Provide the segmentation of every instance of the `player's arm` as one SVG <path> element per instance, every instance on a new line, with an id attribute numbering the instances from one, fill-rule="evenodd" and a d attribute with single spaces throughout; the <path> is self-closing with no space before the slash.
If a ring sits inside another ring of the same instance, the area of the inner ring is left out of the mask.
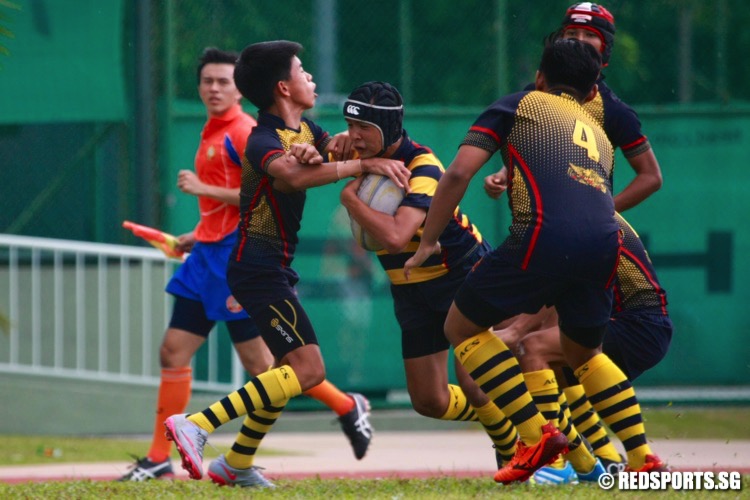
<path id="1" fill-rule="evenodd" d="M 491 157 L 491 152 L 478 147 L 464 144 L 460 147 L 456 156 L 451 164 L 446 170 L 439 182 L 428 211 L 419 247 L 415 255 L 406 262 L 404 270 L 407 279 L 412 268 L 420 266 L 430 255 L 439 252 L 439 246 L 438 239 L 444 230 L 464 195 L 472 178 Z"/>
<path id="2" fill-rule="evenodd" d="M 636 173 L 636 175 L 628 185 L 619 193 L 614 198 L 615 208 L 619 213 L 633 207 L 640 203 L 653 193 L 660 189 L 663 181 L 659 164 L 651 148 L 637 155 L 627 158 L 628 162 Z"/>
<path id="3" fill-rule="evenodd" d="M 326 146 L 326 153 L 330 153 L 335 160 L 340 161 L 351 159 L 355 157 L 352 141 L 347 130 L 333 136 Z"/>
<path id="4" fill-rule="evenodd" d="M 387 176 L 399 187 L 408 190 L 408 180 L 411 174 L 408 168 L 400 161 L 384 158 L 374 158 L 326 162 L 317 164 L 309 163 L 302 163 L 292 154 L 283 154 L 272 160 L 267 167 L 267 171 L 274 179 L 274 188 L 284 192 L 300 191 L 306 189 L 333 183 L 341 179 L 356 176 L 362 173 L 374 173 Z"/>
<path id="5" fill-rule="evenodd" d="M 180 170 L 178 174 L 177 186 L 182 192 L 196 196 L 211 198 L 230 205 L 239 206 L 240 198 L 240 188 L 228 188 L 212 185 L 202 182 L 194 172 L 190 170 Z"/>
<path id="6" fill-rule="evenodd" d="M 394 215 L 391 215 L 374 210 L 363 202 L 356 194 L 364 176 L 348 182 L 341 193 L 340 197 L 342 204 L 347 210 L 352 218 L 371 236 L 382 245 L 388 253 L 395 254 L 402 252 L 424 221 L 426 216 L 426 209 L 406 206 L 400 206 Z"/>
<path id="7" fill-rule="evenodd" d="M 183 252 L 191 252 L 193 247 L 197 240 L 196 240 L 194 231 L 190 231 L 192 232 L 185 233 L 177 237 L 177 241 L 176 250 Z"/>

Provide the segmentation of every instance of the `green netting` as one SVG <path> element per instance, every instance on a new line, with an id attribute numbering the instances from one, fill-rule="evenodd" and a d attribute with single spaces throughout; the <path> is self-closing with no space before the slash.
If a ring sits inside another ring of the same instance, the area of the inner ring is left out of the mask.
<path id="1" fill-rule="evenodd" d="M 123 57 L 123 0 L 65 0 L 61 1 L 35 1 L 19 2 L 22 10 L 7 12 L 7 26 L 16 36 L 4 43 L 11 55 L 2 58 L 0 73 L 0 124 L 15 124 L 94 121 L 121 121 L 125 119 L 126 108 Z"/>

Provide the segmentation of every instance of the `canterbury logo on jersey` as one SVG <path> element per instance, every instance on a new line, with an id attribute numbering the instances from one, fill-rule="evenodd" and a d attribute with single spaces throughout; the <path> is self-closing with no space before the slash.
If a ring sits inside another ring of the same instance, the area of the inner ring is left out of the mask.
<path id="1" fill-rule="evenodd" d="M 347 113 L 357 116 L 359 115 L 359 107 L 355 105 L 351 104 L 347 106 Z"/>

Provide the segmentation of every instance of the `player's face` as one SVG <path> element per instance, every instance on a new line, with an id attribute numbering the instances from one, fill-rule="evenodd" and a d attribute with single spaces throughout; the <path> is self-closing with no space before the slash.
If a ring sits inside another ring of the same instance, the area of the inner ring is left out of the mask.
<path id="1" fill-rule="evenodd" d="M 235 85 L 233 75 L 234 65 L 222 63 L 209 63 L 204 66 L 201 71 L 201 76 L 198 88 L 200 96 L 208 112 L 209 116 L 218 116 L 223 114 L 241 99 L 241 95 Z"/>
<path id="2" fill-rule="evenodd" d="M 352 145 L 362 159 L 370 158 L 376 156 L 382 149 L 382 138 L 380 130 L 373 125 L 349 119 L 346 119 L 349 136 L 352 142 Z"/>
<path id="3" fill-rule="evenodd" d="M 317 95 L 315 92 L 316 85 L 311 74 L 305 71 L 299 58 L 295 56 L 292 60 L 290 76 L 286 83 L 293 101 L 300 105 L 305 109 L 309 109 L 314 106 Z"/>
<path id="4" fill-rule="evenodd" d="M 597 34 L 590 30 L 581 28 L 569 28 L 564 31 L 563 36 L 564 39 L 575 39 L 593 46 L 600 54 L 602 50 L 602 41 Z"/>

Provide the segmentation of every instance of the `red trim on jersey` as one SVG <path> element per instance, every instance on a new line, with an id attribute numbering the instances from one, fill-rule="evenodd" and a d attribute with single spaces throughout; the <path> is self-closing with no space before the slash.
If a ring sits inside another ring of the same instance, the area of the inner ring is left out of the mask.
<path id="1" fill-rule="evenodd" d="M 319 140 L 315 142 L 315 145 L 316 149 L 320 149 L 320 146 L 329 136 L 328 132 L 325 132 L 320 138 Z"/>
<path id="2" fill-rule="evenodd" d="M 520 155 L 510 143 L 508 145 L 508 153 L 511 158 L 516 158 L 526 177 L 533 192 L 537 214 L 535 226 L 528 249 L 521 265 L 522 270 L 526 270 L 541 230 L 543 217 L 543 205 L 539 189 L 530 170 Z"/>
<path id="3" fill-rule="evenodd" d="M 277 201 L 273 195 L 273 191 L 270 182 L 267 182 L 266 188 L 267 190 L 269 205 L 274 208 L 279 222 L 278 226 L 281 238 L 284 245 L 284 258 L 281 263 L 282 267 L 287 267 L 289 261 L 288 240 L 284 228 L 282 215 Z M 268 179 L 266 176 L 264 180 Z"/>
<path id="4" fill-rule="evenodd" d="M 618 231 L 618 247 L 617 258 L 613 267 L 613 270 L 605 286 L 605 289 L 610 287 L 613 283 L 616 276 L 617 276 L 617 272 L 619 265 L 620 257 L 622 253 L 623 249 L 623 236 L 622 231 Z"/>
<path id="5" fill-rule="evenodd" d="M 661 288 L 655 278 L 650 274 L 646 265 L 634 254 L 625 248 L 622 248 L 622 253 L 635 263 L 640 270 L 654 289 L 656 291 L 661 289 Z M 666 308 L 666 302 L 664 294 L 660 294 L 661 308 L 662 312 L 665 316 L 668 314 Z"/>
<path id="6" fill-rule="evenodd" d="M 648 139 L 644 136 L 629 144 L 621 146 L 621 148 L 623 151 L 637 146 L 645 142 Z"/>
<path id="7" fill-rule="evenodd" d="M 613 290 L 613 308 L 615 312 L 622 312 L 622 302 L 623 300 L 620 287 L 615 286 Z M 613 319 L 615 318 L 610 318 Z"/>
<path id="8" fill-rule="evenodd" d="M 247 238 L 247 227 L 249 223 L 250 214 L 257 205 L 258 200 L 265 184 L 269 182 L 267 177 L 263 177 L 250 203 L 246 214 L 243 214 L 243 230 L 241 231 L 242 237 L 238 246 L 236 261 L 241 261 L 241 257 Z"/>
<path id="9" fill-rule="evenodd" d="M 475 126 L 471 126 L 473 127 L 470 127 L 470 131 L 475 131 L 483 133 L 487 135 L 489 135 L 499 144 L 501 143 L 501 139 L 499 135 L 493 130 L 488 128 Z"/>
<path id="10" fill-rule="evenodd" d="M 265 172 L 267 172 L 267 170 L 264 166 L 269 157 L 279 154 L 284 155 L 285 151 L 281 149 L 276 149 L 278 150 L 273 150 L 268 152 L 261 160 L 261 169 Z"/>

